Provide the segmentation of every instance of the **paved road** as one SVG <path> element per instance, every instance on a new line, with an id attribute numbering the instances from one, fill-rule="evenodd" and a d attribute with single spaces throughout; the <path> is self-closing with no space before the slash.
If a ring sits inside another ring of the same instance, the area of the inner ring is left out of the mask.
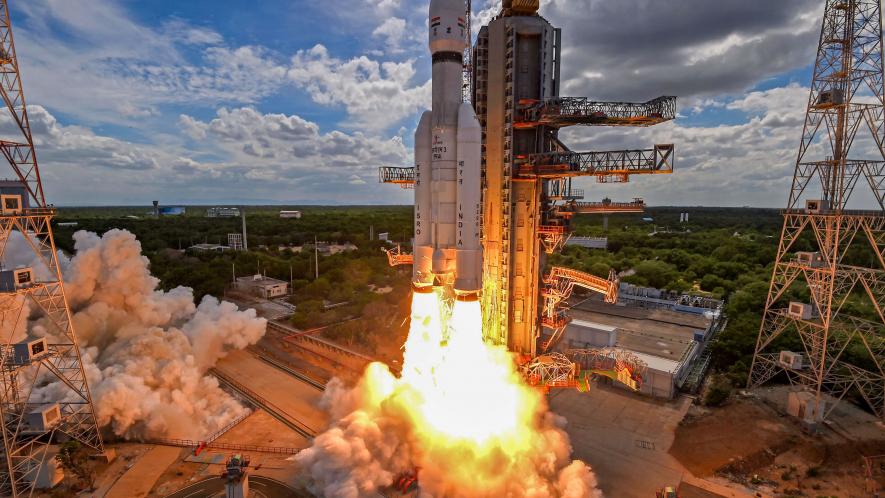
<path id="1" fill-rule="evenodd" d="M 252 496 L 256 495 L 267 498 L 313 498 L 311 495 L 299 492 L 283 483 L 263 476 L 249 476 L 249 483 L 250 491 Z M 167 498 L 212 498 L 223 494 L 226 479 L 219 477 L 212 477 L 186 487 L 166 497 Z"/>

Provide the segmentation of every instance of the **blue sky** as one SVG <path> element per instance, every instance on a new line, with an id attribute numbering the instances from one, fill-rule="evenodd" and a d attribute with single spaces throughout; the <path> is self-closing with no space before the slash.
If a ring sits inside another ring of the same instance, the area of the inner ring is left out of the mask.
<path id="1" fill-rule="evenodd" d="M 376 184 L 377 165 L 410 165 L 412 136 L 420 111 L 428 106 L 430 63 L 426 48 L 426 2 L 413 0 L 244 1 L 240 0 L 139 1 L 131 0 L 12 0 L 11 5 L 16 42 L 48 196 L 58 205 L 89 204 L 210 203 L 363 204 L 410 202 L 411 192 Z M 544 0 L 541 13 L 564 32 L 563 94 L 613 100 L 646 100 L 666 93 L 680 96 L 680 119 L 649 130 L 568 129 L 562 137 L 575 151 L 649 147 L 655 143 L 677 144 L 677 174 L 636 180 L 627 185 L 585 186 L 594 196 L 620 198 L 645 197 L 650 204 L 783 206 L 799 137 L 822 5 L 819 0 L 746 1 Z M 493 0 L 474 0 L 476 27 L 499 9 Z"/>

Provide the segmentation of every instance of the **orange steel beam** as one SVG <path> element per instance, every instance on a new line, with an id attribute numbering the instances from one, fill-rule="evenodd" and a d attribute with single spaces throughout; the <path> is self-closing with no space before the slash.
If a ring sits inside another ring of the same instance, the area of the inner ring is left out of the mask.
<path id="1" fill-rule="evenodd" d="M 562 267 L 553 267 L 545 278 L 545 282 L 549 285 L 566 284 L 556 292 L 562 296 L 562 300 L 569 299 L 575 285 L 604 295 L 606 302 L 613 303 L 617 302 L 619 283 L 619 279 L 613 274 L 607 279 L 576 270 Z"/>
<path id="2" fill-rule="evenodd" d="M 592 152 L 558 152 L 534 154 L 517 159 L 517 175 L 528 178 L 562 178 L 582 176 L 595 176 L 601 178 L 620 177 L 624 182 L 629 175 L 640 174 L 671 174 L 674 168 L 675 148 L 673 144 L 659 144 L 650 149 Z"/>
<path id="3" fill-rule="evenodd" d="M 385 252 L 387 256 L 388 260 L 390 266 L 393 267 L 401 265 L 412 265 L 414 262 L 414 258 L 413 254 L 405 254 L 400 252 L 400 248 L 398 246 L 396 249 L 386 250 Z"/>
<path id="4" fill-rule="evenodd" d="M 568 202 L 558 207 L 558 211 L 563 215 L 582 214 L 602 214 L 625 213 L 641 213 L 645 211 L 646 206 L 643 199 L 637 199 L 631 202 L 614 202 L 607 199 L 600 202 Z"/>
<path id="5" fill-rule="evenodd" d="M 415 167 L 381 167 L 379 170 L 379 182 L 381 183 L 396 184 L 405 189 L 412 188 L 415 183 Z"/>
<path id="6" fill-rule="evenodd" d="M 664 96 L 642 103 L 610 102 L 593 101 L 587 98 L 571 97 L 558 97 L 542 101 L 534 100 L 521 100 L 518 107 L 515 128 L 533 128 L 539 126 L 559 127 L 577 125 L 602 126 L 625 126 L 646 127 L 656 125 L 674 119 L 676 115 L 676 97 Z"/>

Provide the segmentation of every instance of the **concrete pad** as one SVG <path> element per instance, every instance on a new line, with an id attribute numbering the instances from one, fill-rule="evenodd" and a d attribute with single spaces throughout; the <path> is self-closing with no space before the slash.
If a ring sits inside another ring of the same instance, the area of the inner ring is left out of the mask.
<path id="1" fill-rule="evenodd" d="M 220 371 L 272 403 L 291 417 L 309 427 L 317 434 L 328 425 L 328 416 L 318 405 L 323 392 L 263 361 L 247 351 L 232 351 L 228 356 L 218 362 L 216 368 Z"/>
<path id="2" fill-rule="evenodd" d="M 134 465 L 113 485 L 105 496 L 107 498 L 139 498 L 147 496 L 159 478 L 169 466 L 177 461 L 183 449 L 177 447 L 155 446 L 136 461 Z"/>
<path id="3" fill-rule="evenodd" d="M 307 448 L 310 444 L 310 440 L 297 433 L 273 417 L 263 410 L 257 409 L 254 413 L 217 439 L 217 443 L 294 448 Z"/>
<path id="4" fill-rule="evenodd" d="M 667 451 L 673 440 L 675 429 L 690 404 L 690 400 L 681 398 L 670 403 L 639 396 L 616 388 L 601 387 L 594 383 L 589 393 L 582 393 L 569 389 L 554 392 L 550 397 L 551 409 L 568 420 L 567 431 L 574 449 L 573 456 L 591 466 L 605 495 L 621 498 L 647 498 L 664 486 L 678 486 L 685 469 Z M 648 449 L 636 441 L 645 441 Z"/>

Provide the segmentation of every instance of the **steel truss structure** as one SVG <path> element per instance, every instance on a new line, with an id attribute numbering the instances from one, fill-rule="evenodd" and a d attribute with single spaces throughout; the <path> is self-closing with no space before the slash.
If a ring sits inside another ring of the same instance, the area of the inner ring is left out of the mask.
<path id="1" fill-rule="evenodd" d="M 885 195 L 885 100 L 881 6 L 879 0 L 826 0 L 824 15 L 803 132 L 775 264 L 748 383 L 750 387 L 760 386 L 782 372 L 792 385 L 803 386 L 816 394 L 813 412 L 825 419 L 836 404 L 852 391 L 861 396 L 881 419 L 885 417 L 885 257 L 885 209 L 882 202 Z M 848 203 L 857 184 L 867 184 L 879 209 L 866 211 L 848 209 Z M 860 131 L 865 129 L 871 133 L 870 150 L 878 149 L 879 159 L 867 160 L 848 157 Z M 801 344 L 802 362 L 795 363 L 783 360 L 778 351 L 791 339 Z M 862 318 L 845 312 L 848 302 L 866 304 L 870 312 Z M 784 306 L 792 298 L 810 301 Z M 815 247 L 817 252 L 799 252 L 809 246 Z"/>
<path id="2" fill-rule="evenodd" d="M 538 356 L 522 366 L 521 370 L 530 385 L 538 386 L 542 386 L 548 389 L 551 387 L 569 387 L 574 385 L 576 373 L 576 365 L 564 355 L 560 353 L 554 353 Z"/>
<path id="3" fill-rule="evenodd" d="M 619 348 L 599 348 L 597 349 L 573 349 L 540 355 L 521 365 L 520 370 L 529 385 L 536 386 L 548 391 L 552 388 L 561 388 L 576 387 L 580 389 L 581 379 L 586 379 L 588 375 L 604 375 L 620 382 L 635 390 L 640 388 L 648 365 L 633 353 Z"/>
<path id="4" fill-rule="evenodd" d="M 540 125 L 555 127 L 577 125 L 610 126 L 652 126 L 676 118 L 676 97 L 664 96 L 642 103 L 612 102 L 595 101 L 582 97 L 560 97 L 539 101 L 522 101 L 519 108 L 521 120 L 518 127 L 532 127 Z"/>
<path id="5" fill-rule="evenodd" d="M 660 145 L 648 150 L 573 153 L 557 136 L 561 128 L 572 125 L 645 127 L 676 119 L 676 97 L 660 97 L 643 103 L 599 102 L 584 98 L 559 97 L 562 33 L 537 14 L 538 0 L 504 0 L 500 14 L 480 29 L 465 68 L 473 74 L 463 87 L 470 89 L 469 100 L 473 105 L 482 128 L 483 211 L 482 215 L 483 271 L 483 338 L 530 357 L 536 354 L 542 326 L 552 326 L 556 320 L 541 313 L 543 276 L 546 256 L 561 249 L 570 236 L 570 218 L 579 213 L 643 212 L 645 202 L 603 203 L 577 203 L 584 198 L 584 191 L 572 188 L 573 177 L 592 176 L 600 183 L 626 182 L 632 174 L 672 174 L 675 154 L 673 145 Z M 379 170 L 379 181 L 410 189 L 415 184 L 415 168 L 384 167 Z M 389 259 L 390 264 L 408 264 L 402 256 Z"/>
<path id="6" fill-rule="evenodd" d="M 64 291 L 51 225 L 56 210 L 45 201 L 13 39 L 7 0 L 0 0 L 0 95 L 20 134 L 20 141 L 0 141 L 0 150 L 11 168 L 13 189 L 21 193 L 17 201 L 7 205 L 8 195 L 3 195 L 0 217 L 0 271 L 11 271 L 14 263 L 8 261 L 7 245 L 15 231 L 26 241 L 37 262 L 29 275 L 35 277 L 28 281 L 16 281 L 14 287 L 4 285 L 0 291 L 0 321 L 4 337 L 0 346 L 0 428 L 3 438 L 0 494 L 15 497 L 33 495 L 41 468 L 50 456 L 48 450 L 59 435 L 76 440 L 98 453 L 104 450 Z M 38 318 L 45 329 L 48 343 L 32 347 L 23 341 L 22 327 L 31 318 Z M 48 408 L 52 413 L 57 406 L 60 417 L 56 420 L 44 419 L 35 425 L 35 415 Z M 43 393 L 38 400 L 34 388 L 51 382 L 56 384 L 49 394 Z"/>
<path id="7" fill-rule="evenodd" d="M 595 176 L 599 182 L 606 182 L 608 178 L 616 178 L 616 182 L 628 182 L 630 175 L 643 174 L 668 174 L 673 173 L 674 144 L 663 144 L 650 149 L 591 152 L 555 152 L 529 155 L 525 161 L 517 161 L 519 177 L 559 178 L 581 176 Z"/>
<path id="8" fill-rule="evenodd" d="M 407 189 L 414 188 L 415 182 L 415 167 L 379 167 L 379 182 L 384 183 L 400 185 L 402 188 Z"/>
<path id="9" fill-rule="evenodd" d="M 646 205 L 643 199 L 637 198 L 630 202 L 614 202 L 609 199 L 605 199 L 601 202 L 568 202 L 558 207 L 560 211 L 563 215 L 570 214 L 602 214 L 625 213 L 644 213 Z"/>
<path id="10" fill-rule="evenodd" d="M 602 294 L 606 303 L 617 303 L 619 288 L 619 279 L 616 273 L 612 270 L 607 279 L 573 269 L 561 267 L 553 267 L 544 278 L 544 287 L 542 291 L 543 307 L 541 321 L 542 325 L 552 330 L 549 338 L 541 344 L 542 352 L 546 352 L 560 340 L 570 320 L 563 305 L 571 296 L 575 287 L 579 287 Z"/>
<path id="11" fill-rule="evenodd" d="M 581 370 L 585 371 L 600 370 L 628 370 L 632 373 L 634 377 L 640 380 L 646 375 L 647 369 L 647 363 L 631 351 L 619 348 L 594 348 L 592 349 L 570 349 L 565 351 L 564 354 L 568 359 L 579 366 Z"/>

